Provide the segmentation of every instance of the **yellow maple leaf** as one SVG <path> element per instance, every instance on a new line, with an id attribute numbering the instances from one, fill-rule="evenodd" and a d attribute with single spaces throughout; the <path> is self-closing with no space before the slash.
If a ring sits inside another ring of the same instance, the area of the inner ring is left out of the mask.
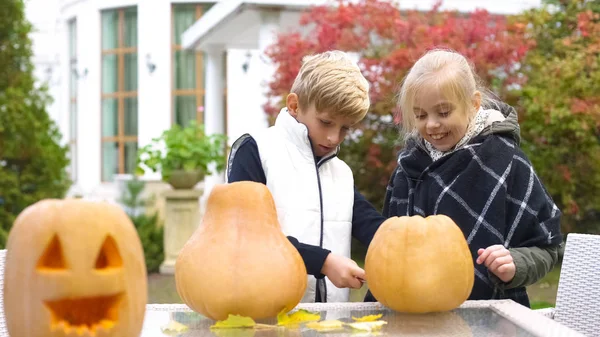
<path id="1" fill-rule="evenodd" d="M 278 324 L 276 325 L 283 326 L 287 326 L 299 324 L 303 322 L 314 321 L 318 321 L 320 318 L 320 314 L 311 312 L 303 309 L 299 309 L 299 310 L 289 315 L 284 311 L 280 312 L 277 317 Z"/>
<path id="2" fill-rule="evenodd" d="M 230 314 L 226 320 L 218 321 L 209 328 L 212 329 L 220 329 L 241 328 L 253 328 L 256 324 L 252 318 L 243 316 L 235 315 Z"/>
<path id="3" fill-rule="evenodd" d="M 256 335 L 256 331 L 258 331 L 254 328 L 233 328 L 229 329 L 212 329 L 211 332 L 214 336 L 219 337 L 253 337 Z M 180 336 L 179 334 L 178 337 Z"/>
<path id="4" fill-rule="evenodd" d="M 385 321 L 366 321 L 364 322 L 347 323 L 346 325 L 350 326 L 351 328 L 356 330 L 369 332 L 379 330 L 384 325 L 388 323 Z"/>
<path id="5" fill-rule="evenodd" d="M 171 319 L 167 325 L 161 327 L 161 331 L 164 333 L 169 334 L 174 334 L 183 332 L 187 330 L 188 328 L 187 326 L 176 321 L 172 320 Z"/>
<path id="6" fill-rule="evenodd" d="M 326 321 L 314 322 L 310 322 L 306 324 L 306 327 L 320 332 L 331 331 L 339 330 L 343 329 L 343 322 L 338 320 L 324 320 Z"/>
<path id="7" fill-rule="evenodd" d="M 377 315 L 368 315 L 356 318 L 357 317 L 352 316 L 352 319 L 357 322 L 369 322 L 376 321 L 383 316 L 383 314 L 379 314 Z"/>

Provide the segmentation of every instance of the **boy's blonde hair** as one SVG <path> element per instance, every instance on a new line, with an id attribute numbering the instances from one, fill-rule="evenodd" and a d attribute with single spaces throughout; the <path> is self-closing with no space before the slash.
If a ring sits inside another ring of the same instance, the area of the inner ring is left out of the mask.
<path id="1" fill-rule="evenodd" d="M 344 52 L 334 50 L 315 55 L 305 56 L 300 70 L 291 88 L 291 93 L 295 93 L 298 97 L 300 109 L 307 109 L 313 105 L 317 112 L 326 112 L 335 117 L 339 116 L 351 118 L 358 122 L 365 117 L 370 106 L 369 91 L 369 83 L 362 74 L 357 64 Z"/>
<path id="2" fill-rule="evenodd" d="M 459 108 L 470 113 L 466 117 L 470 123 L 476 112 L 472 104 L 475 92 L 479 91 L 481 95 L 481 106 L 492 106 L 496 102 L 491 93 L 481 85 L 472 65 L 463 55 L 453 51 L 437 49 L 428 52 L 415 63 L 403 80 L 398 102 L 402 115 L 402 128 L 406 138 L 418 137 L 415 117 L 413 109 L 417 95 L 425 86 L 436 86 L 443 96 L 447 99 L 460 104 Z"/>

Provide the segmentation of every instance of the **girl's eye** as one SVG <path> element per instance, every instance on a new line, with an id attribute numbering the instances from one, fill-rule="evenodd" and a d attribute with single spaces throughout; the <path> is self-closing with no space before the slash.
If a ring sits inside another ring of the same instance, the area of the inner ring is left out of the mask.
<path id="1" fill-rule="evenodd" d="M 416 115 L 415 118 L 419 120 L 425 119 L 426 117 L 426 115 Z"/>
<path id="2" fill-rule="evenodd" d="M 439 114 L 441 117 L 446 117 L 454 110 L 451 108 L 447 108 L 447 109 L 440 111 Z"/>
<path id="3" fill-rule="evenodd" d="M 320 120 L 322 124 L 326 125 L 330 125 L 332 123 L 330 121 Z"/>

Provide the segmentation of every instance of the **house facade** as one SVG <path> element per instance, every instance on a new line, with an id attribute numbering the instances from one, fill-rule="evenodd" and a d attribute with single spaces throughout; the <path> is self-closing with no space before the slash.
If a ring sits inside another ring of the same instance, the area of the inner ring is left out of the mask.
<path id="1" fill-rule="evenodd" d="M 265 102 L 266 81 L 274 70 L 263 55 L 265 47 L 273 42 L 277 33 L 297 28 L 301 12 L 311 5 L 325 3 L 327 0 L 226 0 L 216 1 L 192 0 L 30 0 L 26 2 L 27 16 L 37 30 L 31 35 L 34 43 L 34 62 L 38 80 L 48 83 L 54 101 L 49 108 L 50 115 L 59 125 L 65 145 L 69 143 L 71 162 L 69 170 L 73 183 L 68 195 L 79 195 L 87 198 L 115 200 L 119 197 L 122 182 L 135 171 L 137 151 L 174 124 L 185 125 L 190 119 L 203 123 L 208 132 L 226 133 L 230 143 L 243 133 L 256 131 L 269 126 L 261 105 Z M 446 0 L 442 8 L 469 10 L 479 7 L 497 13 L 509 14 L 540 5 L 540 0 L 477 1 L 473 0 Z M 434 1 L 400 1 L 403 8 L 430 9 Z M 157 191 L 168 187 L 160 181 L 159 174 L 146 174 L 143 178 Z M 223 174 L 207 178 L 204 186 L 207 191 L 215 184 L 224 181 Z"/>

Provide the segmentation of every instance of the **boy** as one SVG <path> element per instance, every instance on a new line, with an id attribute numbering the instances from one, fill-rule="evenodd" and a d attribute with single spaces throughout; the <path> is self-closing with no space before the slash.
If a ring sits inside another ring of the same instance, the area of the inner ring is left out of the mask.
<path id="1" fill-rule="evenodd" d="M 370 105 L 369 85 L 356 64 L 342 51 L 330 51 L 320 54 L 306 57 L 286 100 L 286 107 L 279 113 L 274 126 L 252 135 L 243 135 L 233 144 L 229 160 L 228 182 L 247 180 L 265 183 L 273 195 L 282 229 L 303 257 L 309 275 L 308 286 L 302 302 L 348 302 L 350 288 L 360 288 L 365 278 L 364 272 L 350 257 L 351 235 L 367 246 L 384 218 L 355 188 L 351 168 L 337 157 L 339 147 L 350 127 L 364 119 Z"/>

